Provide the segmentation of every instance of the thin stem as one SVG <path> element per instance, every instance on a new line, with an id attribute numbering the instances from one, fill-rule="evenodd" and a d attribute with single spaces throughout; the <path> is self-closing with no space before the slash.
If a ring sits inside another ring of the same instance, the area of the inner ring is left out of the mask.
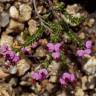
<path id="1" fill-rule="evenodd" d="M 50 31 L 52 31 L 49 27 L 44 24 L 45 21 L 42 19 L 37 10 L 36 5 L 36 0 L 33 0 L 33 3 L 34 9 L 41 23 L 41 25 L 48 29 Z"/>

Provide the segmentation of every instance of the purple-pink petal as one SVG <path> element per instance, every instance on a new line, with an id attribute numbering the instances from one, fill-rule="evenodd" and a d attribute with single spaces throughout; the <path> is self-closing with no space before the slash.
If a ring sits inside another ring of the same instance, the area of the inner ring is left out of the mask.
<path id="1" fill-rule="evenodd" d="M 8 48 L 8 47 L 5 43 L 5 45 L 0 46 L 0 53 L 4 55 L 2 56 L 6 57 L 4 58 L 9 61 L 13 64 L 13 63 L 17 63 L 20 59 L 19 56 L 17 56 L 15 52 Z"/>
<path id="2" fill-rule="evenodd" d="M 65 86 L 68 85 L 68 82 L 73 83 L 75 80 L 75 75 L 67 72 L 63 73 L 63 74 L 60 78 L 59 80 L 60 84 Z"/>
<path id="3" fill-rule="evenodd" d="M 55 60 L 60 58 L 60 52 L 53 52 L 52 55 L 53 59 L 55 59 Z"/>
<path id="4" fill-rule="evenodd" d="M 67 85 L 67 83 L 63 80 L 65 79 L 60 78 L 59 81 L 61 85 Z"/>
<path id="5" fill-rule="evenodd" d="M 53 52 L 54 50 L 54 44 L 52 43 L 48 43 L 47 46 L 49 52 Z"/>
<path id="6" fill-rule="evenodd" d="M 92 50 L 91 52 L 91 49 L 85 49 L 84 51 L 84 55 L 88 55 L 91 54 Z"/>
<path id="7" fill-rule="evenodd" d="M 90 49 L 91 47 L 92 49 L 92 42 L 93 41 L 90 40 L 86 41 L 86 45 L 85 43 L 86 48 Z"/>
<path id="8" fill-rule="evenodd" d="M 68 78 L 66 79 L 70 79 L 70 74 L 66 72 L 64 74 L 63 72 L 62 78 L 64 79 Z"/>
<path id="9" fill-rule="evenodd" d="M 54 49 L 57 53 L 58 52 L 60 51 L 61 43 L 57 43 L 53 46 L 55 46 Z"/>
<path id="10" fill-rule="evenodd" d="M 4 53 L 5 57 L 9 60 L 12 60 L 14 58 L 15 54 L 14 52 L 10 50 L 11 51 L 7 51 Z"/>
<path id="11" fill-rule="evenodd" d="M 85 56 L 84 55 L 84 50 L 77 50 L 77 55 L 81 57 Z"/>
<path id="12" fill-rule="evenodd" d="M 41 75 L 41 80 L 45 79 L 47 77 L 48 73 L 46 69 L 42 69 L 38 71 L 38 74 Z"/>
<path id="13" fill-rule="evenodd" d="M 41 76 L 37 73 L 39 72 L 33 72 L 32 74 L 32 78 L 35 80 L 40 80 Z"/>
<path id="14" fill-rule="evenodd" d="M 36 72 L 33 72 L 32 74 L 32 78 L 35 80 L 43 80 L 47 77 L 48 73 L 49 72 L 45 69 L 41 69 Z"/>
<path id="15" fill-rule="evenodd" d="M 0 46 L 0 53 L 2 54 L 10 49 L 8 47 L 5 43 L 4 45 Z"/>
<path id="16" fill-rule="evenodd" d="M 15 55 L 13 59 L 12 58 L 12 62 L 17 63 L 20 59 L 20 57 L 16 55 Z"/>

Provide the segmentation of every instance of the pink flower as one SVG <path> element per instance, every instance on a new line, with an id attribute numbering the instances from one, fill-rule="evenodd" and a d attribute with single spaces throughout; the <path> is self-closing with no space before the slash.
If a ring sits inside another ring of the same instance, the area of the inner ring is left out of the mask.
<path id="1" fill-rule="evenodd" d="M 64 73 L 63 74 L 60 78 L 59 80 L 60 84 L 65 86 L 68 85 L 69 82 L 72 83 L 75 81 L 75 77 L 74 74 L 73 74 L 66 72 Z"/>
<path id="2" fill-rule="evenodd" d="M 81 57 L 85 56 L 84 55 L 84 50 L 77 50 L 77 55 Z"/>
<path id="3" fill-rule="evenodd" d="M 41 69 L 36 72 L 33 72 L 32 74 L 32 78 L 35 80 L 39 80 L 39 81 L 43 80 L 47 77 L 48 73 L 49 72 L 45 69 Z"/>
<path id="4" fill-rule="evenodd" d="M 16 62 L 20 60 L 19 56 L 17 56 L 15 52 L 10 49 L 9 49 L 7 45 L 2 45 L 0 48 L 0 53 L 2 53 L 2 54 L 5 58 L 7 60 L 11 62 L 9 63 L 18 63 Z"/>
<path id="5" fill-rule="evenodd" d="M 92 47 L 92 42 L 93 41 L 90 40 L 86 41 L 85 45 L 87 49 L 93 48 Z"/>
<path id="6" fill-rule="evenodd" d="M 60 78 L 59 81 L 61 85 L 66 85 L 66 83 L 64 79 Z"/>
<path id="7" fill-rule="evenodd" d="M 0 46 L 0 53 L 3 54 L 10 49 L 8 47 L 5 43 L 4 45 Z"/>
<path id="8" fill-rule="evenodd" d="M 84 51 L 84 55 L 88 55 L 91 54 L 92 50 L 91 52 L 91 49 L 85 49 Z"/>
<path id="9" fill-rule="evenodd" d="M 54 50 L 54 44 L 52 43 L 48 43 L 47 45 L 49 52 L 53 52 Z"/>
<path id="10" fill-rule="evenodd" d="M 13 63 L 17 63 L 20 59 L 20 57 L 15 54 L 15 55 L 12 61 Z"/>
<path id="11" fill-rule="evenodd" d="M 32 74 L 32 78 L 35 80 L 40 80 L 41 77 L 40 76 L 38 73 L 39 72 L 33 72 Z"/>
<path id="12" fill-rule="evenodd" d="M 49 43 L 47 45 L 49 52 L 55 52 L 53 51 L 58 52 L 60 51 L 61 43 L 55 43 L 57 44 Z"/>
<path id="13" fill-rule="evenodd" d="M 61 43 L 57 43 L 54 45 L 54 49 L 57 53 L 58 52 L 60 51 Z"/>
<path id="14" fill-rule="evenodd" d="M 85 56 L 86 55 L 90 55 L 92 51 L 91 49 L 92 47 L 92 42 L 93 41 L 90 40 L 86 41 L 85 45 L 87 47 L 83 50 L 77 50 L 77 55 L 81 57 Z"/>
<path id="15" fill-rule="evenodd" d="M 8 60 L 12 60 L 14 58 L 15 54 L 14 52 L 10 50 L 11 51 L 6 51 L 4 54 L 6 59 L 7 58 Z"/>
<path id="16" fill-rule="evenodd" d="M 60 52 L 53 52 L 52 55 L 53 59 L 58 60 L 60 57 Z"/>
<path id="17" fill-rule="evenodd" d="M 42 77 L 40 79 L 42 80 L 46 78 L 48 74 L 47 70 L 46 69 L 42 69 L 38 71 L 38 74 Z"/>
<path id="18" fill-rule="evenodd" d="M 53 59 L 58 60 L 60 57 L 60 51 L 61 43 L 55 43 L 57 44 L 49 43 L 48 42 L 47 47 L 50 53 L 51 51 Z"/>

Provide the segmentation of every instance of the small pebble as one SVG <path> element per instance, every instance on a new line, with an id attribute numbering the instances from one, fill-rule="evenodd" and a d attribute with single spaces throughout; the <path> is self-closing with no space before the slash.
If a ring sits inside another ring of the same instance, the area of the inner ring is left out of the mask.
<path id="1" fill-rule="evenodd" d="M 10 16 L 15 19 L 18 19 L 19 15 L 19 12 L 15 6 L 11 6 L 9 10 Z"/>
<path id="2" fill-rule="evenodd" d="M 31 6 L 30 6 L 27 4 L 24 4 L 20 5 L 19 9 L 20 13 L 19 20 L 23 22 L 28 21 L 31 17 L 32 10 Z M 26 14 L 26 15 L 25 16 L 25 14 Z"/>
<path id="3" fill-rule="evenodd" d="M 9 14 L 5 12 L 2 12 L 0 18 L 0 23 L 1 27 L 6 27 L 9 23 Z"/>

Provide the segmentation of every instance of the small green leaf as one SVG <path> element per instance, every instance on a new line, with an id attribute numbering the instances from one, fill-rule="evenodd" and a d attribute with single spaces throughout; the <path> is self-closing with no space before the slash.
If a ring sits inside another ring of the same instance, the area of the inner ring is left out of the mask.
<path id="1" fill-rule="evenodd" d="M 44 31 L 44 27 L 42 26 L 41 26 L 37 29 L 36 33 L 31 36 L 28 37 L 25 42 L 24 46 L 27 46 L 37 40 L 41 37 Z"/>
<path id="2" fill-rule="evenodd" d="M 66 59 L 65 55 L 63 51 L 61 51 L 61 61 L 62 65 L 65 65 L 66 63 Z"/>

